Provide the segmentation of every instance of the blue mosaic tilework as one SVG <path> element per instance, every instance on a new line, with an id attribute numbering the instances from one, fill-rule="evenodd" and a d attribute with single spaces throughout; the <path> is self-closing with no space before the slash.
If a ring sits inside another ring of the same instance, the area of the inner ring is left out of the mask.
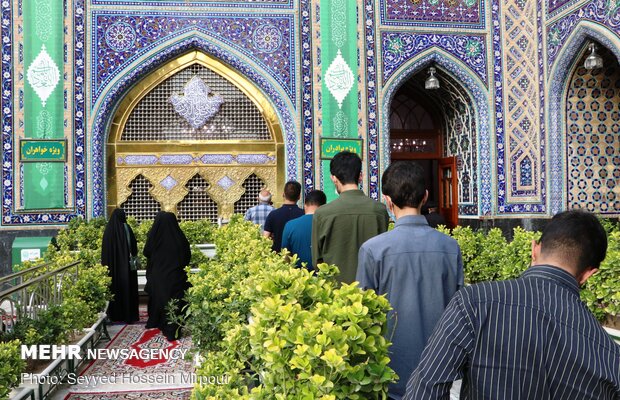
<path id="1" fill-rule="evenodd" d="M 204 164 L 230 164 L 234 162 L 234 156 L 227 154 L 206 154 L 201 157 L 200 156 L 200 161 Z"/>
<path id="2" fill-rule="evenodd" d="M 128 165 L 152 165 L 157 163 L 158 159 L 158 157 L 153 155 L 129 155 L 124 158 L 124 163 Z"/>
<path id="3" fill-rule="evenodd" d="M 75 119 L 73 162 L 74 195 L 75 203 L 73 208 L 39 213 L 29 212 L 14 213 L 14 199 L 15 194 L 13 168 L 14 159 L 13 122 L 13 78 L 13 39 L 12 32 L 13 2 L 5 0 L 1 2 L 2 25 L 2 125 L 2 218 L 1 222 L 2 226 L 21 225 L 54 225 L 67 223 L 71 219 L 77 216 L 85 217 L 86 211 L 85 176 L 83 123 L 84 119 L 83 96 L 83 87 L 76 88 L 74 93 Z M 76 46 L 74 57 L 76 61 L 75 70 L 77 74 L 83 73 L 84 63 L 80 64 L 78 60 L 83 54 L 83 49 Z M 75 15 L 83 15 L 83 0 L 75 0 Z M 76 28 L 74 34 L 77 41 L 83 40 L 83 32 Z M 20 45 L 18 49 L 19 62 L 23 62 L 23 49 Z M 21 16 L 21 1 L 16 12 Z M 24 188 L 22 182 L 19 188 Z M 69 193 L 65 193 L 66 199 Z"/>
<path id="4" fill-rule="evenodd" d="M 437 47 L 442 49 L 460 59 L 472 69 L 481 78 L 483 82 L 487 83 L 486 48 L 486 40 L 484 35 L 461 35 L 423 34 L 418 32 L 414 34 L 405 32 L 382 32 L 383 70 L 383 84 L 387 81 L 398 68 L 428 48 Z"/>
<path id="5" fill-rule="evenodd" d="M 443 50 L 435 49 L 433 52 L 417 59 L 409 64 L 395 76 L 389 86 L 385 88 L 382 107 L 382 132 L 381 137 L 382 167 L 387 168 L 390 159 L 389 136 L 389 121 L 388 114 L 392 99 L 401 84 L 419 71 L 427 68 L 432 64 L 439 65 L 443 69 L 451 74 L 456 81 L 460 83 L 463 87 L 474 100 L 476 107 L 476 123 L 478 127 L 478 145 L 477 149 L 478 159 L 479 180 L 477 184 L 478 191 L 474 192 L 473 196 L 478 196 L 478 204 L 459 206 L 459 215 L 489 215 L 491 211 L 492 198 L 491 189 L 491 165 L 489 121 L 487 97 L 487 90 L 484 84 L 476 75 L 469 73 L 467 68 L 453 60 L 450 55 L 446 54 Z"/>
<path id="6" fill-rule="evenodd" d="M 265 164 L 274 163 L 275 159 L 264 154 L 241 154 L 236 157 L 237 162 L 240 164 Z"/>
<path id="7" fill-rule="evenodd" d="M 158 161 L 162 164 L 167 164 L 174 165 L 172 164 L 181 165 L 185 165 L 190 164 L 194 161 L 194 157 L 190 155 L 182 154 L 176 155 L 161 155 Z"/>
<path id="8" fill-rule="evenodd" d="M 567 204 L 565 188 L 567 177 L 565 173 L 566 160 L 564 156 L 565 120 L 565 113 L 564 102 L 566 94 L 566 85 L 572 70 L 572 66 L 586 42 L 593 38 L 601 44 L 611 50 L 615 55 L 620 60 L 620 48 L 616 47 L 611 38 L 613 32 L 603 29 L 599 25 L 586 20 L 568 24 L 573 31 L 562 35 L 567 40 L 562 47 L 555 52 L 556 59 L 549 75 L 550 88 L 548 92 L 549 112 L 548 116 L 549 132 L 549 146 L 547 163 L 549 167 L 549 202 L 550 212 L 554 214 L 565 209 Z M 567 16 L 568 20 L 572 22 L 572 16 Z M 548 41 L 548 46 L 553 45 Z"/>
<path id="9" fill-rule="evenodd" d="M 620 2 L 613 6 L 613 2 L 601 0 L 595 0 L 548 26 L 546 31 L 547 37 L 547 64 L 550 68 L 554 63 L 561 49 L 566 45 L 568 37 L 571 35 L 576 25 L 583 21 L 594 21 L 606 26 L 620 36 Z"/>
<path id="10" fill-rule="evenodd" d="M 104 87 L 111 81 L 128 65 L 151 51 L 163 42 L 184 34 L 195 31 L 206 35 L 211 39 L 243 54 L 269 72 L 272 78 L 280 84 L 295 104 L 296 98 L 294 16 L 289 14 L 280 15 L 272 14 L 253 14 L 236 16 L 216 13 L 202 14 L 182 12 L 161 12 L 156 14 L 137 12 L 127 15 L 127 11 L 116 12 L 95 10 L 92 15 L 92 26 L 96 28 L 92 42 L 93 66 L 93 91 L 92 104 L 96 103 Z"/>
<path id="11" fill-rule="evenodd" d="M 481 0 L 381 0 L 380 4 L 381 22 L 382 25 L 407 26 L 442 27 L 459 28 L 477 28 L 481 29 L 485 27 L 485 12 L 486 2 Z"/>
<path id="12" fill-rule="evenodd" d="M 599 49 L 599 53 L 603 57 L 605 68 L 596 71 L 586 70 L 582 65 L 585 55 L 578 64 L 569 84 L 566 105 L 567 139 L 567 202 L 569 208 L 580 208 L 600 214 L 620 214 L 620 128 L 620 66 L 615 56 L 605 49 Z"/>
<path id="13" fill-rule="evenodd" d="M 365 0 L 365 26 L 366 62 L 366 77 L 367 83 L 366 87 L 367 105 L 367 141 L 369 188 L 368 195 L 375 200 L 379 200 L 379 188 L 380 184 L 379 169 L 380 160 L 379 143 L 378 114 L 377 108 L 378 104 L 377 95 L 377 69 L 375 33 L 376 32 L 374 17 L 375 11 L 375 0 Z"/>
<path id="14" fill-rule="evenodd" d="M 236 8 L 243 7 L 244 9 L 253 8 L 271 8 L 275 9 L 288 8 L 293 8 L 293 0 L 254 0 L 250 1 L 236 0 L 191 0 L 191 2 L 186 0 L 169 1 L 163 0 L 91 0 L 92 5 L 107 5 L 114 6 L 125 5 L 148 7 L 202 7 L 206 6 L 217 7 L 227 7 Z"/>
<path id="15" fill-rule="evenodd" d="M 544 92 L 542 72 L 544 63 L 542 53 L 543 48 L 541 40 L 542 27 L 536 16 L 540 11 L 539 3 L 517 1 L 505 7 L 510 11 L 502 12 L 504 46 L 503 83 L 504 85 L 505 137 L 501 150 L 504 154 L 505 167 L 504 174 L 505 181 L 498 179 L 500 191 L 505 192 L 504 204 L 522 203 L 527 204 L 544 204 L 545 191 L 541 177 L 544 171 L 542 167 L 543 158 L 539 150 L 544 147 L 544 120 L 540 111 L 544 106 Z M 522 179 L 521 166 L 525 167 L 523 174 L 532 174 L 531 179 Z M 532 182 L 528 186 L 520 182 Z M 499 204 L 500 209 L 505 205 Z"/>
<path id="16" fill-rule="evenodd" d="M 100 106 L 95 112 L 92 132 L 92 190 L 93 194 L 92 217 L 105 215 L 104 172 L 104 148 L 106 141 L 106 127 L 114 111 L 114 107 L 118 104 L 125 92 L 134 84 L 157 68 L 161 64 L 190 50 L 199 50 L 218 58 L 227 63 L 254 82 L 273 102 L 282 123 L 285 138 L 287 179 L 297 180 L 297 160 L 299 156 L 297 149 L 298 131 L 295 127 L 292 109 L 281 95 L 264 76 L 249 65 L 215 43 L 202 37 L 193 36 L 159 49 L 153 56 L 148 58 L 134 69 L 129 71 L 114 84 L 104 96 Z"/>
<path id="17" fill-rule="evenodd" d="M 510 7 L 498 0 L 494 0 L 492 12 L 493 20 L 493 47 L 494 61 L 495 99 L 496 138 L 497 150 L 496 156 L 497 162 L 497 214 L 520 214 L 547 213 L 544 175 L 546 173 L 544 169 L 540 173 L 541 181 L 541 203 L 525 203 L 507 202 L 507 189 L 513 190 L 515 195 L 520 193 L 516 186 L 519 178 L 517 173 L 518 169 L 514 164 L 519 157 L 513 157 L 510 161 L 513 165 L 511 176 L 507 175 L 505 162 L 506 158 L 506 147 L 509 143 L 511 133 L 505 130 L 506 123 L 505 119 L 504 88 L 503 79 L 502 52 L 511 50 L 505 48 L 501 28 L 501 19 L 503 15 L 503 7 Z M 540 85 L 541 101 L 541 107 L 544 107 L 542 94 L 544 93 L 542 84 L 543 80 L 542 64 L 537 62 Z M 541 125 L 540 143 L 541 147 L 540 154 L 545 154 L 544 130 Z M 538 29 L 538 56 L 541 57 L 542 29 Z M 540 3 L 538 3 L 537 9 L 538 27 L 542 26 L 541 16 L 542 12 Z M 541 163 L 544 168 L 545 164 Z"/>
<path id="18" fill-rule="evenodd" d="M 301 76 L 300 81 L 302 86 L 301 90 L 303 150 L 303 182 L 306 193 L 314 188 L 314 156 L 313 125 L 314 112 L 313 99 L 312 72 L 313 68 L 312 59 L 312 40 L 310 14 L 311 0 L 300 0 L 301 44 Z"/>
<path id="19" fill-rule="evenodd" d="M 545 0 L 546 5 L 547 17 L 550 18 L 555 16 L 565 11 L 579 3 L 584 1 L 582 0 Z"/>

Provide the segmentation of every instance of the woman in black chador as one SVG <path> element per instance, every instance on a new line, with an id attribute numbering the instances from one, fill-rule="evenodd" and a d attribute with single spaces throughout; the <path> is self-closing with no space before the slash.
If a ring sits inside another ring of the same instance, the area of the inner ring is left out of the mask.
<path id="1" fill-rule="evenodd" d="M 114 209 L 105 229 L 102 241 L 101 263 L 109 268 L 108 272 L 112 279 L 111 286 L 113 297 L 109 305 L 107 314 L 111 321 L 122 321 L 129 324 L 139 320 L 138 303 L 138 291 L 137 272 L 131 270 L 129 265 L 130 255 L 137 255 L 137 243 L 132 230 L 127 224 L 126 212 L 121 209 Z"/>
<path id="2" fill-rule="evenodd" d="M 189 264 L 191 255 L 189 242 L 180 228 L 176 217 L 173 213 L 160 211 L 157 215 L 147 238 L 143 254 L 147 257 L 147 282 L 145 290 L 149 295 L 147 328 L 159 328 L 169 341 L 177 339 L 180 334 L 178 325 L 168 322 L 167 313 L 168 302 L 172 299 L 177 299 L 177 313 L 183 308 L 183 299 L 185 292 L 189 285 L 184 267 Z"/>

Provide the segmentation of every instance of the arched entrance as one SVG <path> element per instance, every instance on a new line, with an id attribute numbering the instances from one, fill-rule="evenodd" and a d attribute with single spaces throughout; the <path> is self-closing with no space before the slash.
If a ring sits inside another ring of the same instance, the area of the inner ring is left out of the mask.
<path id="1" fill-rule="evenodd" d="M 255 203 L 258 191 L 264 186 L 273 190 L 282 186 L 285 179 L 283 138 L 279 122 L 271 104 L 251 82 L 225 64 L 201 52 L 193 51 L 169 62 L 145 77 L 128 92 L 117 109 L 111 126 L 107 148 L 107 198 L 108 212 L 118 206 L 139 220 L 150 219 L 161 209 L 176 212 L 180 219 L 206 219 L 228 218 L 234 212 L 242 213 Z"/>
<path id="2" fill-rule="evenodd" d="M 458 223 L 459 203 L 471 203 L 474 199 L 476 176 L 475 163 L 476 131 L 475 113 L 472 106 L 473 101 L 461 85 L 446 71 L 436 67 L 440 85 L 439 89 L 425 89 L 425 82 L 428 76 L 427 69 L 421 70 L 404 82 L 393 96 L 390 106 L 389 123 L 391 161 L 402 160 L 416 160 L 425 170 L 430 203 L 436 205 L 449 226 L 453 227 Z"/>
<path id="3" fill-rule="evenodd" d="M 582 208 L 595 213 L 616 215 L 620 214 L 620 64 L 614 54 L 604 46 L 597 42 L 590 40 L 583 43 L 583 47 L 569 77 L 565 100 L 567 203 L 568 208 Z M 589 70 L 584 67 L 584 61 L 590 53 L 587 48 L 590 43 L 594 43 L 603 63 L 603 67 Z"/>

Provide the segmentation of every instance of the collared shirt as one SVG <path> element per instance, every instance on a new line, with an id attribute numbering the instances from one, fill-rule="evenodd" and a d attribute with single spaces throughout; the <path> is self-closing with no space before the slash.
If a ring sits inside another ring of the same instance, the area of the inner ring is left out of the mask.
<path id="1" fill-rule="evenodd" d="M 298 218 L 292 220 L 286 223 L 282 237 L 282 248 L 285 248 L 298 256 L 297 267 L 301 267 L 304 262 L 307 269 L 312 270 L 311 237 L 313 214 L 306 214 Z"/>
<path id="2" fill-rule="evenodd" d="M 273 211 L 268 215 L 264 225 L 264 231 L 272 233 L 272 250 L 278 252 L 281 250 L 282 236 L 286 222 L 304 215 L 304 211 L 295 204 L 285 204 Z"/>
<path id="3" fill-rule="evenodd" d="M 462 379 L 461 399 L 493 399 L 514 400 L 521 399 L 620 400 L 620 348 L 603 329 L 579 298 L 579 289 L 576 279 L 566 271 L 553 266 L 534 266 L 525 271 L 519 279 L 478 284 L 460 290 L 449 304 L 423 354 L 421 362 L 408 383 L 406 399 L 448 399 L 451 381 Z"/>
<path id="4" fill-rule="evenodd" d="M 463 286 L 463 262 L 458 244 L 454 239 L 430 227 L 423 215 L 401 217 L 396 221 L 394 229 L 373 238 L 364 243 L 359 251 L 357 277 L 361 287 L 373 289 L 379 294 L 385 294 L 393 308 L 388 317 L 388 327 L 387 336 L 392 342 L 389 355 L 391 359 L 390 366 L 399 376 L 399 381 L 389 387 L 390 398 L 399 399 L 404 395 L 408 379 L 418 363 L 426 342 L 431 335 L 434 327 L 455 292 Z"/>
<path id="5" fill-rule="evenodd" d="M 256 224 L 260 225 L 261 231 L 262 233 L 264 226 L 264 224 L 269 213 L 274 210 L 274 207 L 268 204 L 259 204 L 256 206 L 252 207 L 247 210 L 245 214 L 244 219 L 252 222 Z"/>
<path id="6" fill-rule="evenodd" d="M 367 240 L 387 230 L 389 216 L 384 205 L 371 199 L 360 190 L 351 190 L 340 193 L 339 198 L 317 209 L 314 214 L 312 230 L 312 249 L 313 265 L 323 262 L 336 265 L 340 270 L 340 274 L 337 278 L 342 282 L 349 283 L 354 282 L 357 268 L 357 257 L 360 246 Z"/>

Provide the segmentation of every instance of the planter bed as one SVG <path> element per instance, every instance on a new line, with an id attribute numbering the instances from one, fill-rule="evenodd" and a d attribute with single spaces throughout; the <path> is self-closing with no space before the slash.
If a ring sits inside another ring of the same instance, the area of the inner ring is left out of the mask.
<path id="1" fill-rule="evenodd" d="M 620 330 L 615 329 L 608 327 L 603 327 L 612 338 L 620 345 Z"/>
<path id="2" fill-rule="evenodd" d="M 10 400 L 30 399 L 43 400 L 48 399 L 53 392 L 66 380 L 68 375 L 76 373 L 80 366 L 88 360 L 84 357 L 89 349 L 94 349 L 97 344 L 103 339 L 110 340 L 106 325 L 106 314 L 101 312 L 97 321 L 89 328 L 83 330 L 84 334 L 75 345 L 80 346 L 80 353 L 84 358 L 76 360 L 61 358 L 52 361 L 42 372 L 34 374 L 25 374 L 25 376 L 36 376 L 36 382 L 31 383 L 21 386 L 14 390 Z"/>

